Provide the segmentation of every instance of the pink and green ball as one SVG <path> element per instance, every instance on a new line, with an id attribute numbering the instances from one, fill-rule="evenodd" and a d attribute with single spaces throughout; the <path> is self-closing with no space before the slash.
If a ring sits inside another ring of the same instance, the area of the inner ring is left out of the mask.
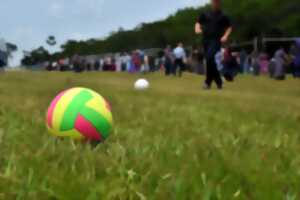
<path id="1" fill-rule="evenodd" d="M 48 109 L 47 116 L 47 126 L 50 133 L 55 136 L 65 138 L 71 138 L 77 140 L 97 141 L 100 142 L 105 140 L 109 135 L 111 131 L 113 122 L 111 110 L 109 103 L 99 94 L 89 89 L 83 88 L 74 88 L 61 92 L 52 102 Z"/>

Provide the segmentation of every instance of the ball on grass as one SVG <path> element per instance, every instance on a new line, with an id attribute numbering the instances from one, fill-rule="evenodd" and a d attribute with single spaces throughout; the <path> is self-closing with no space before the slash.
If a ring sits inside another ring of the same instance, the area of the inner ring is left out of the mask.
<path id="1" fill-rule="evenodd" d="M 150 86 L 149 82 L 145 79 L 140 79 L 136 81 L 134 85 L 134 88 L 137 90 L 145 90 L 149 88 Z"/>
<path id="2" fill-rule="evenodd" d="M 82 140 L 95 141 L 100 142 L 106 139 L 109 135 L 112 128 L 112 115 L 109 103 L 99 94 L 89 89 L 83 88 L 74 88 L 61 92 L 52 102 L 47 113 L 47 126 L 50 133 L 55 136 L 60 137 L 67 138 L 71 138 L 77 140 Z"/>

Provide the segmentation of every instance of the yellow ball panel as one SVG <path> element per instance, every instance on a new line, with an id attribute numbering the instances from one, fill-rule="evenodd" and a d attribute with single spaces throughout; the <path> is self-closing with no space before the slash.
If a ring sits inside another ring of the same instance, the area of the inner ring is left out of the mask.
<path id="1" fill-rule="evenodd" d="M 66 137 L 76 140 L 83 140 L 84 138 L 81 134 L 81 133 L 74 129 L 69 131 L 65 131 L 63 132 L 57 131 L 48 127 L 47 127 L 50 133 L 55 136 L 57 137 L 61 137 L 62 138 Z"/>
<path id="2" fill-rule="evenodd" d="M 94 110 L 99 113 L 101 113 L 102 117 L 103 116 L 111 125 L 113 121 L 112 119 L 112 115 L 110 111 L 108 109 L 105 101 L 102 101 L 98 98 L 94 98 L 86 104 L 86 106 Z"/>
<path id="3" fill-rule="evenodd" d="M 61 98 L 58 102 L 55 108 L 53 115 L 53 121 L 52 123 L 53 129 L 58 130 L 60 129 L 60 126 L 65 112 L 69 104 L 73 99 L 82 89 L 80 88 L 73 88 L 75 89 L 68 90 Z"/>

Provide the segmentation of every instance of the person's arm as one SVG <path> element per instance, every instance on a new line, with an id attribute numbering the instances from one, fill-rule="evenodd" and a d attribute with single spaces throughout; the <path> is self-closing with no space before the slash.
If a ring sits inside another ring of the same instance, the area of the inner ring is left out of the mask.
<path id="1" fill-rule="evenodd" d="M 198 34 L 202 34 L 202 30 L 201 25 L 198 21 L 195 25 L 195 33 Z"/>
<path id="2" fill-rule="evenodd" d="M 227 28 L 224 35 L 222 36 L 221 41 L 222 43 L 226 43 L 227 42 L 229 37 L 232 32 L 232 27 L 228 27 L 230 28 Z"/>
<path id="3" fill-rule="evenodd" d="M 197 19 L 197 21 L 195 25 L 195 33 L 198 34 L 202 34 L 203 32 L 202 27 L 203 23 L 204 25 L 206 21 L 206 16 L 203 12 Z"/>

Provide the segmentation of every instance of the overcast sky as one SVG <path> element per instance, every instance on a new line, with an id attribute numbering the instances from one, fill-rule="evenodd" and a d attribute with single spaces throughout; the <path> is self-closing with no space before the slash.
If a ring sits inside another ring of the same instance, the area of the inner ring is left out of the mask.
<path id="1" fill-rule="evenodd" d="M 41 45 L 45 45 L 45 41 L 48 35 L 55 35 L 58 42 L 58 46 L 69 39 L 77 39 L 100 38 L 108 35 L 111 31 L 116 30 L 120 27 L 127 29 L 131 29 L 140 23 L 153 21 L 164 18 L 176 11 L 177 9 L 189 6 L 198 6 L 204 4 L 208 0 L 115 0 L 0 0 L 0 6 L 1 10 L 0 15 L 1 29 L 0 36 L 6 40 L 14 43 L 18 45 L 20 51 L 15 56 L 13 63 L 15 65 L 22 55 L 22 50 L 30 50 Z"/>

